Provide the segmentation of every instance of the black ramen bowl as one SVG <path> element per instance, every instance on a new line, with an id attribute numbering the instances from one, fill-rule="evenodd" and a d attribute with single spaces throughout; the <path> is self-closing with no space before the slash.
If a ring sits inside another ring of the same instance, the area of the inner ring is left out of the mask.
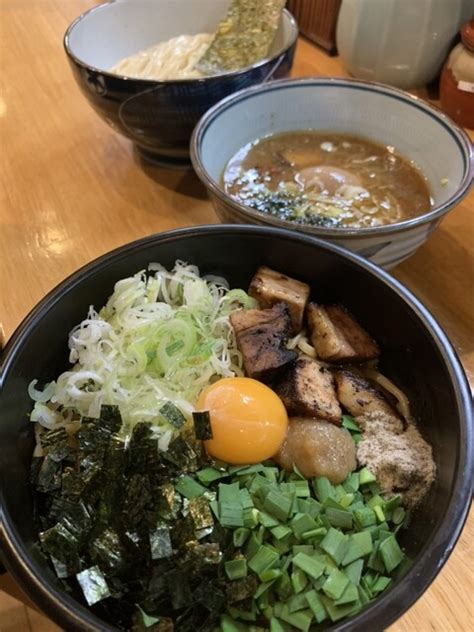
<path id="1" fill-rule="evenodd" d="M 97 113 L 114 129 L 133 141 L 138 150 L 146 157 L 170 165 L 189 165 L 189 144 L 193 128 L 203 113 L 223 98 L 241 89 L 288 75 L 292 66 L 298 31 L 296 22 L 287 10 L 283 12 L 281 22 L 268 58 L 242 70 L 200 79 L 160 81 L 132 78 L 111 73 L 109 69 L 122 59 L 162 41 L 184 34 L 212 33 L 225 13 L 229 2 L 222 0 L 123 0 L 102 4 L 82 14 L 67 29 L 64 39 L 64 45 L 75 78 L 82 92 Z"/>
<path id="2" fill-rule="evenodd" d="M 67 630 L 114 630 L 71 595 L 61 589 L 52 571 L 41 564 L 34 555 L 33 503 L 28 483 L 29 467 L 34 443 L 32 423 L 27 418 L 32 405 L 27 392 L 28 383 L 35 377 L 47 381 L 56 376 L 68 366 L 68 332 L 86 315 L 89 305 L 104 305 L 116 281 L 146 267 L 149 262 L 159 262 L 170 268 L 177 258 L 197 264 L 202 273 L 224 275 L 232 286 L 246 288 L 257 267 L 266 264 L 311 284 L 313 296 L 322 301 L 342 301 L 379 342 L 383 350 L 381 368 L 409 397 L 421 431 L 432 446 L 437 466 L 437 477 L 427 497 L 414 514 L 409 530 L 400 533 L 400 541 L 414 562 L 406 574 L 357 616 L 327 629 L 349 632 L 363 632 L 383 629 L 399 617 L 422 595 L 445 563 L 459 536 L 470 504 L 473 466 L 473 435 L 470 393 L 464 372 L 452 346 L 434 318 L 408 290 L 382 270 L 358 256 L 312 237 L 270 227 L 220 225 L 190 228 L 155 235 L 124 246 L 94 261 L 71 276 L 45 297 L 23 322 L 7 344 L 1 359 L 0 439 L 1 509 L 0 539 L 5 564 L 27 594 L 49 616 Z"/>

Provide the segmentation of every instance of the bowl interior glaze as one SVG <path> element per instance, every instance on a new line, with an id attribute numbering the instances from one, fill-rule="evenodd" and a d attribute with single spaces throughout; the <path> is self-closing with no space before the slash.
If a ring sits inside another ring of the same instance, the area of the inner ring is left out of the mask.
<path id="1" fill-rule="evenodd" d="M 343 302 L 379 342 L 383 350 L 381 368 L 409 397 L 421 431 L 433 447 L 438 471 L 437 479 L 425 501 L 414 516 L 410 530 L 402 535 L 401 541 L 415 561 L 409 573 L 354 619 L 334 625 L 331 630 L 362 632 L 382 629 L 399 617 L 425 590 L 446 560 L 458 537 L 469 506 L 472 475 L 472 425 L 469 390 L 460 364 L 448 340 L 427 310 L 400 284 L 374 265 L 335 246 L 310 237 L 276 229 L 248 226 L 214 226 L 192 228 L 153 236 L 125 246 L 99 259 L 78 271 L 49 294 L 22 323 L 9 342 L 1 359 L 0 438 L 1 507 L 2 513 L 0 536 L 6 563 L 25 591 L 46 613 L 67 630 L 112 630 L 57 586 L 52 573 L 36 561 L 32 545 L 36 536 L 33 528 L 32 503 L 27 481 L 33 443 L 32 428 L 27 416 L 32 407 L 26 388 L 33 378 L 48 382 L 66 368 L 68 331 L 86 315 L 89 305 L 101 306 L 110 294 L 116 281 L 146 267 L 149 262 L 157 261 L 170 268 L 177 258 L 200 265 L 201 272 L 222 275 L 235 287 L 246 287 L 257 267 L 265 264 L 310 283 L 313 297 L 320 302 Z"/>

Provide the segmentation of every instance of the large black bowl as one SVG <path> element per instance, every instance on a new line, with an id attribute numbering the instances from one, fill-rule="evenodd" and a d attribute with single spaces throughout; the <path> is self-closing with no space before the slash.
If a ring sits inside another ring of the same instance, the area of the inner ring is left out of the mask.
<path id="1" fill-rule="evenodd" d="M 27 481 L 33 444 L 32 427 L 27 416 L 31 406 L 26 387 L 34 377 L 48 381 L 66 368 L 68 331 L 84 317 L 90 304 L 101 306 L 110 294 L 116 281 L 146 267 L 153 260 L 171 267 L 177 258 L 198 264 L 202 272 L 223 275 L 234 286 L 245 288 L 258 265 L 266 264 L 311 283 L 313 297 L 323 301 L 341 301 L 353 312 L 380 343 L 383 350 L 382 370 L 408 394 L 422 433 L 433 447 L 438 470 L 437 478 L 426 500 L 413 517 L 411 528 L 402 535 L 402 543 L 415 562 L 404 577 L 359 615 L 332 628 L 352 632 L 383 629 L 406 611 L 431 583 L 452 551 L 464 523 L 470 500 L 473 467 L 471 402 L 467 381 L 452 346 L 432 316 L 411 293 L 385 272 L 358 256 L 313 238 L 273 228 L 223 225 L 192 228 L 152 236 L 122 247 L 84 267 L 53 290 L 21 324 L 5 348 L 1 362 L 0 436 L 1 508 L 0 538 L 5 564 L 29 596 L 53 619 L 67 630 L 113 630 L 58 587 L 52 572 L 36 561 L 32 546 L 36 536 L 33 528 L 31 496 Z"/>
<path id="2" fill-rule="evenodd" d="M 288 76 L 292 67 L 298 31 L 294 18 L 285 10 L 269 56 L 250 67 L 237 71 L 199 79 L 158 81 L 147 79 L 137 79 L 110 73 L 109 69 L 121 59 L 162 41 L 181 35 L 214 31 L 229 3 L 224 0 L 122 0 L 118 2 L 106 2 L 82 14 L 67 29 L 64 39 L 64 46 L 76 81 L 83 94 L 97 113 L 118 132 L 132 140 L 140 153 L 147 158 L 174 166 L 189 166 L 189 144 L 192 131 L 202 114 L 223 98 L 239 90 L 273 79 Z"/>

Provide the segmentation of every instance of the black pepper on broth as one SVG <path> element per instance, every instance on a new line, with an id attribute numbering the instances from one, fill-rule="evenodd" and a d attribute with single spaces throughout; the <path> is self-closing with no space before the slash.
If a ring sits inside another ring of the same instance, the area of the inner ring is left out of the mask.
<path id="1" fill-rule="evenodd" d="M 227 164 L 222 177 L 226 192 L 239 202 L 261 212 L 300 224 L 317 225 L 338 228 L 359 228 L 374 227 L 403 221 L 427 212 L 432 204 L 426 178 L 415 166 L 389 146 L 385 147 L 356 136 L 313 131 L 298 131 L 274 135 L 249 143 L 238 151 Z"/>

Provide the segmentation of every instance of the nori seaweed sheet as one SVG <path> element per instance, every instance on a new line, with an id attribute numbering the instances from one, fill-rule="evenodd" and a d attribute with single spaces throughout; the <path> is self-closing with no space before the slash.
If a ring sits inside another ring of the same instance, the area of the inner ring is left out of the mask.
<path id="1" fill-rule="evenodd" d="M 138 422 L 127 442 L 120 437 L 121 421 L 118 407 L 102 406 L 100 419 L 84 418 L 74 436 L 62 431 L 43 432 L 43 456 L 33 458 L 30 481 L 35 491 L 35 513 L 39 535 L 38 550 L 48 560 L 60 583 L 78 599 L 86 602 L 96 614 L 123 630 L 145 630 L 158 632 L 214 630 L 217 625 L 226 599 L 226 579 L 221 568 L 223 546 L 232 547 L 232 537 L 215 522 L 206 497 L 184 499 L 174 488 L 179 476 L 193 473 L 206 464 L 200 445 L 178 435 L 170 444 L 166 452 L 160 451 L 148 424 Z"/>
<path id="2" fill-rule="evenodd" d="M 266 58 L 269 52 L 279 24 L 281 13 L 287 0 L 232 0 L 226 16 L 219 24 L 213 40 L 205 53 L 196 65 L 196 69 L 207 75 L 212 75 L 242 69 Z"/>

